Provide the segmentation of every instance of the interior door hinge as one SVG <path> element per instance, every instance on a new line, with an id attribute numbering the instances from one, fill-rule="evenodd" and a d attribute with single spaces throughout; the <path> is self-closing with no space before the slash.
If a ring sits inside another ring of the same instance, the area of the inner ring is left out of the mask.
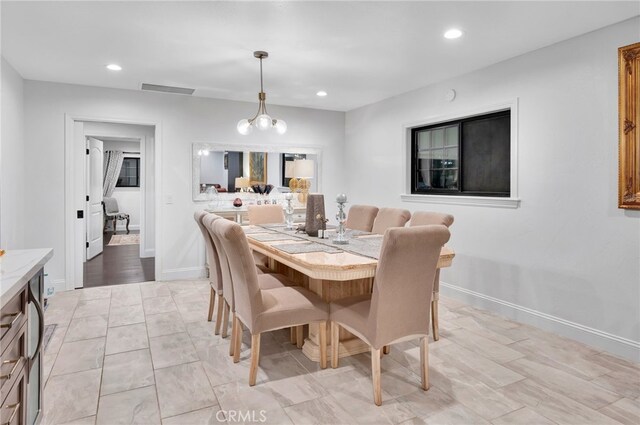
<path id="1" fill-rule="evenodd" d="M 86 242 L 86 248 L 89 248 L 89 242 Z"/>
<path id="2" fill-rule="evenodd" d="M 89 149 L 87 147 L 86 151 L 86 155 L 89 155 L 90 153 Z"/>
<path id="3" fill-rule="evenodd" d="M 89 202 L 90 198 L 88 194 L 86 197 L 86 201 Z"/>

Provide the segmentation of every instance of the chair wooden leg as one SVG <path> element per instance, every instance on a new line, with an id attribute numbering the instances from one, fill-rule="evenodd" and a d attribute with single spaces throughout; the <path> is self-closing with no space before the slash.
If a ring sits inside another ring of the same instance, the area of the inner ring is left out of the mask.
<path id="1" fill-rule="evenodd" d="M 303 344 L 303 339 L 304 333 L 303 329 L 304 329 L 303 325 L 299 325 L 301 326 L 296 326 L 296 345 L 298 349 L 302 348 Z"/>
<path id="2" fill-rule="evenodd" d="M 213 315 L 215 303 L 215 292 L 211 286 L 210 288 L 210 301 L 208 315 L 208 321 L 211 322 L 213 318 Z"/>
<path id="3" fill-rule="evenodd" d="M 438 311 L 438 301 L 437 299 L 433 299 L 431 303 L 431 312 L 432 326 L 434 342 L 439 340 L 439 334 Z"/>
<path id="4" fill-rule="evenodd" d="M 327 365 L 327 321 L 322 321 L 319 325 L 319 334 L 320 356 L 320 365 L 321 369 L 326 369 Z"/>
<path id="5" fill-rule="evenodd" d="M 256 382 L 257 373 L 259 364 L 260 346 L 260 334 L 252 334 L 251 353 L 250 373 L 249 380 L 249 385 L 254 386 Z"/>
<path id="6" fill-rule="evenodd" d="M 215 334 L 219 336 L 220 332 L 222 322 L 224 306 L 225 302 L 222 294 L 218 294 L 217 299 L 217 313 L 215 327 Z"/>
<path id="7" fill-rule="evenodd" d="M 229 314 L 230 310 L 230 306 L 225 301 L 224 305 L 224 309 L 222 323 L 222 329 L 221 334 L 224 339 L 228 336 Z"/>
<path id="8" fill-rule="evenodd" d="M 242 324 L 239 318 L 235 317 L 234 320 L 235 329 L 234 340 L 234 350 L 233 359 L 234 363 L 238 363 L 240 360 L 240 356 L 241 346 L 243 334 L 243 329 Z"/>
<path id="9" fill-rule="evenodd" d="M 131 217 L 127 216 L 126 221 L 126 233 L 129 234 L 130 232 L 129 230 L 130 218 Z"/>
<path id="10" fill-rule="evenodd" d="M 383 345 L 383 354 L 387 355 L 388 354 L 390 353 L 390 347 L 389 345 L 385 345 L 384 347 Z"/>
<path id="11" fill-rule="evenodd" d="M 429 360 L 428 337 L 426 336 L 421 338 L 420 354 L 421 362 L 421 369 L 422 389 L 425 391 L 429 389 Z"/>
<path id="12" fill-rule="evenodd" d="M 234 356 L 234 363 L 235 361 L 235 351 L 234 351 L 236 346 L 235 341 L 236 343 L 237 331 L 236 327 L 237 325 L 237 320 L 235 312 L 234 314 L 233 312 L 231 321 L 232 325 L 231 336 L 231 340 L 229 346 L 229 354 L 230 356 Z"/>
<path id="13" fill-rule="evenodd" d="M 290 328 L 290 341 L 292 345 L 296 345 L 297 344 L 296 331 L 296 327 L 294 326 Z"/>
<path id="14" fill-rule="evenodd" d="M 331 364 L 332 368 L 337 368 L 339 360 L 339 333 L 340 327 L 337 322 L 331 321 Z"/>
<path id="15" fill-rule="evenodd" d="M 382 405 L 381 383 L 380 360 L 380 349 L 374 349 L 372 346 L 371 351 L 372 379 L 374 398 L 374 403 L 378 406 Z"/>

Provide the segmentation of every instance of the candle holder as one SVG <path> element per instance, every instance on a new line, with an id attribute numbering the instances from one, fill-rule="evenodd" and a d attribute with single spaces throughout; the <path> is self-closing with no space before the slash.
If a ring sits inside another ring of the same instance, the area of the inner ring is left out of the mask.
<path id="1" fill-rule="evenodd" d="M 285 221 L 287 230 L 294 230 L 293 220 L 293 216 L 294 210 L 292 203 L 293 197 L 293 193 L 289 193 L 285 193 L 284 197 L 286 201 L 286 205 L 284 210 L 285 214 Z"/>
<path id="2" fill-rule="evenodd" d="M 339 194 L 336 199 L 338 206 L 338 213 L 336 214 L 336 218 L 338 222 L 338 225 L 336 237 L 333 241 L 334 244 L 342 245 L 350 243 L 345 236 L 345 232 L 346 214 L 344 211 L 344 206 L 347 201 L 347 198 L 345 194 Z"/>

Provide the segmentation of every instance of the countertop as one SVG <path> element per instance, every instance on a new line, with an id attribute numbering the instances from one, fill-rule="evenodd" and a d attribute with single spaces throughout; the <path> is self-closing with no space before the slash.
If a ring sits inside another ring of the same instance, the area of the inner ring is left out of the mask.
<path id="1" fill-rule="evenodd" d="M 5 304 L 11 300 L 28 281 L 53 255 L 53 249 L 47 248 L 45 249 L 9 250 L 0 258 L 0 306 Z"/>

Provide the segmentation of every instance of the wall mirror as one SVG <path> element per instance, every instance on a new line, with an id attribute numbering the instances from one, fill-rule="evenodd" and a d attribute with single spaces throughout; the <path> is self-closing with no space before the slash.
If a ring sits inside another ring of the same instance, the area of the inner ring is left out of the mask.
<path id="1" fill-rule="evenodd" d="M 289 146 L 261 146 L 195 142 L 192 146 L 192 188 L 194 201 L 208 201 L 207 191 L 214 186 L 219 193 L 233 193 L 240 189 L 236 184 L 246 185 L 247 180 L 249 184 L 271 184 L 281 192 L 288 192 L 290 179 L 294 177 L 291 166 L 296 159 L 304 159 L 313 161 L 313 176 L 306 175 L 310 185 L 309 192 L 321 192 L 322 152 L 320 148 Z"/>
<path id="2" fill-rule="evenodd" d="M 640 127 L 640 66 L 640 42 L 635 44 L 619 48 L 619 71 L 619 191 L 618 204 L 619 208 L 640 209 Z"/>

